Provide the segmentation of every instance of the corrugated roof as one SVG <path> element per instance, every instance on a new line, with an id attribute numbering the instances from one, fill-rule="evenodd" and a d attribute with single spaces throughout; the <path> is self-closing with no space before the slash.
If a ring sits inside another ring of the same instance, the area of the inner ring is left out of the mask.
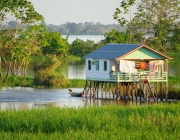
<path id="1" fill-rule="evenodd" d="M 90 53 L 83 57 L 84 58 L 88 58 L 103 59 L 115 59 L 128 53 L 129 52 L 130 52 L 139 47 L 143 45 L 141 44 L 108 44 Z"/>

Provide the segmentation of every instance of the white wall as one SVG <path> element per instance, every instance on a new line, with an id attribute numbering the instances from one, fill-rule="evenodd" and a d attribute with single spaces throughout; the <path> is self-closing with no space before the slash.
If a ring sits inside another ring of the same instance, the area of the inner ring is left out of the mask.
<path id="1" fill-rule="evenodd" d="M 113 65 L 110 64 L 110 60 L 106 59 L 86 59 L 86 79 L 109 79 L 109 74 L 111 70 L 111 66 Z M 91 65 L 91 70 L 88 70 L 88 60 L 91 60 L 91 62 L 94 61 L 94 65 Z M 96 66 L 95 61 L 98 60 L 99 62 L 99 70 L 96 70 Z M 104 69 L 104 61 L 107 61 L 107 69 L 105 72 Z"/>

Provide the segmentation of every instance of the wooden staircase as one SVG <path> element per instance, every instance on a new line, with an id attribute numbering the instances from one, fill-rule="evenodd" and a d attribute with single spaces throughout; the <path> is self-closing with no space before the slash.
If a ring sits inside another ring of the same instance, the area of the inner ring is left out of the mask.
<path id="1" fill-rule="evenodd" d="M 147 79 L 140 79 L 140 84 L 143 92 L 146 97 L 150 100 L 150 98 L 153 98 L 155 102 L 155 99 L 156 101 L 155 94 L 154 90 Z"/>

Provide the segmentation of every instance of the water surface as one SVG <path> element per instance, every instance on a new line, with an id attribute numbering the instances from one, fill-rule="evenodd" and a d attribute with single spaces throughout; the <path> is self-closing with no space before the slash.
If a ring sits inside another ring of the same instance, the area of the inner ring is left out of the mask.
<path id="1" fill-rule="evenodd" d="M 35 109 L 44 108 L 44 109 L 56 107 L 71 107 L 75 108 L 82 107 L 94 106 L 111 105 L 129 106 L 132 105 L 139 105 L 142 103 L 138 101 L 133 101 L 113 100 L 109 100 L 103 99 L 105 100 L 97 99 L 93 99 L 80 97 L 71 97 L 68 92 L 68 89 L 41 89 L 27 88 L 17 87 L 13 88 L 7 87 L 9 88 L 2 88 L 0 91 L 0 110 L 8 110 L 6 109 L 16 110 Z M 84 90 L 81 88 L 72 88 L 73 91 L 79 92 Z"/>

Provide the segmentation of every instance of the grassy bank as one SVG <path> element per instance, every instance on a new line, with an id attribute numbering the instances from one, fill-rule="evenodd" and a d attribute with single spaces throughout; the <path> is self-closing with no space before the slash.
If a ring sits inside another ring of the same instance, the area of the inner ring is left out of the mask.
<path id="1" fill-rule="evenodd" d="M 76 108 L 57 108 L 45 110 L 36 110 L 16 111 L 12 111 L 8 110 L 0 112 L 0 138 L 5 140 L 6 139 L 29 139 L 33 140 L 38 139 L 64 139 L 69 140 L 76 139 L 81 140 L 94 139 L 98 140 L 103 139 L 113 140 L 117 139 L 130 140 L 128 139 L 139 140 L 153 140 L 168 139 L 175 140 L 180 139 L 180 103 L 176 104 L 159 104 L 147 106 L 131 107 L 110 106 L 82 108 L 74 109 Z"/>
<path id="2" fill-rule="evenodd" d="M 19 86 L 30 87 L 43 88 L 43 86 L 39 87 L 41 86 L 36 86 L 34 83 L 34 77 L 30 76 L 27 76 L 26 79 L 26 83 L 23 85 L 21 81 L 21 77 L 19 76 L 15 77 L 9 76 L 9 79 L 7 83 L 5 82 L 0 83 L 0 86 L 3 87 L 14 87 Z M 63 86 L 59 86 L 49 87 L 50 88 L 83 88 L 85 84 L 86 81 L 83 79 L 69 79 L 69 81 L 67 85 Z M 4 77 L 3 79 L 5 79 Z"/>

